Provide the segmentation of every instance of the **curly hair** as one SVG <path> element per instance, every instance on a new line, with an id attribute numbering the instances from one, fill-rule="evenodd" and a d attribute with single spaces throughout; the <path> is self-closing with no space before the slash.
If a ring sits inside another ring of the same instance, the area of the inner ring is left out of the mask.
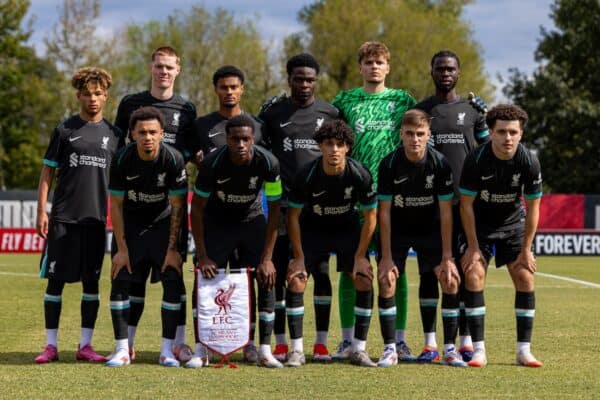
<path id="1" fill-rule="evenodd" d="M 105 70 L 101 68 L 91 66 L 89 67 L 84 67 L 77 70 L 73 76 L 71 82 L 72 86 L 78 91 L 82 91 L 83 89 L 87 88 L 89 84 L 96 84 L 104 90 L 108 90 L 112 84 L 112 76 Z"/>
<path id="2" fill-rule="evenodd" d="M 383 56 L 388 63 L 390 62 L 391 53 L 386 45 L 380 42 L 374 41 L 367 41 L 360 46 L 358 53 L 358 61 L 359 65 L 364 59 L 375 56 L 373 57 Z"/>
<path id="3" fill-rule="evenodd" d="M 490 129 L 494 128 L 497 120 L 508 121 L 512 121 L 519 120 L 521 129 L 523 129 L 528 121 L 528 114 L 523 109 L 516 105 L 508 104 L 499 104 L 488 111 L 486 117 L 486 121 L 487 125 Z"/>
<path id="4" fill-rule="evenodd" d="M 323 142 L 328 139 L 336 139 L 346 144 L 347 144 L 351 149 L 354 143 L 354 134 L 352 130 L 346 123 L 341 120 L 333 120 L 326 122 L 317 130 L 313 136 L 313 139 L 319 144 Z"/>
<path id="5" fill-rule="evenodd" d="M 161 112 L 161 111 L 154 107 L 150 106 L 145 106 L 147 107 L 142 107 L 134 111 L 131 115 L 129 122 L 129 130 L 133 131 L 138 121 L 147 121 L 156 120 L 159 122 L 161 129 L 164 129 L 165 122 L 164 121 L 164 117 Z"/>

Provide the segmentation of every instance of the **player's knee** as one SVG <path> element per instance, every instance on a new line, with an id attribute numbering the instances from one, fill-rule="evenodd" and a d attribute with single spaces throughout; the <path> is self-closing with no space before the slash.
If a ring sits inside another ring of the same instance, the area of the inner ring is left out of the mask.
<path id="1" fill-rule="evenodd" d="M 367 276 L 363 275 L 357 275 L 355 279 L 354 280 L 355 289 L 358 291 L 368 291 L 372 289 L 372 279 Z"/>
<path id="2" fill-rule="evenodd" d="M 513 280 L 517 291 L 530 292 L 534 290 L 534 274 L 528 270 L 524 268 L 518 268 L 513 274 Z"/>
<path id="3" fill-rule="evenodd" d="M 62 293 L 65 285 L 65 281 L 60 281 L 53 279 L 48 279 L 46 291 L 46 295 L 47 294 L 55 296 L 60 296 Z"/>
<path id="4" fill-rule="evenodd" d="M 304 293 L 306 285 L 306 279 L 297 275 L 287 280 L 287 290 L 294 293 Z"/>
<path id="5" fill-rule="evenodd" d="M 379 296 L 383 298 L 387 298 L 395 296 L 396 282 L 396 276 L 391 276 L 389 282 L 387 278 L 381 277 L 378 280 Z"/>
<path id="6" fill-rule="evenodd" d="M 456 277 L 453 276 L 450 280 L 449 282 L 444 279 L 439 282 L 442 289 L 443 293 L 450 294 L 457 294 L 459 290 L 460 285 Z"/>
<path id="7" fill-rule="evenodd" d="M 471 268 L 470 270 L 465 273 L 466 288 L 470 290 L 482 290 L 485 280 L 485 266 L 481 261 L 477 261 Z"/>

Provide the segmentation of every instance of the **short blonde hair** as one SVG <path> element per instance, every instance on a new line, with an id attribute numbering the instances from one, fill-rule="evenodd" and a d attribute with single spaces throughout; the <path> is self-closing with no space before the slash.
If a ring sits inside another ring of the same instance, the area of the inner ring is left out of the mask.
<path id="1" fill-rule="evenodd" d="M 151 61 L 154 61 L 156 56 L 159 55 L 167 56 L 171 56 L 176 58 L 176 63 L 180 65 L 180 58 L 176 50 L 173 48 L 169 46 L 161 46 L 154 50 L 151 56 Z"/>

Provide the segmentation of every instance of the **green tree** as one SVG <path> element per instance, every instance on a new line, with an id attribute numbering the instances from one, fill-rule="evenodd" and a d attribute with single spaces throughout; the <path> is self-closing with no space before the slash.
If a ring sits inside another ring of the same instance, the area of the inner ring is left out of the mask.
<path id="1" fill-rule="evenodd" d="M 541 65 L 533 74 L 531 78 L 517 69 L 513 69 L 507 85 L 503 90 L 506 96 L 529 112 L 530 120 L 526 129 L 525 139 L 537 148 L 544 175 L 546 189 L 553 192 L 572 193 L 600 193 L 600 96 L 600 53 L 596 44 L 600 35 L 600 2 L 596 0 L 556 0 L 551 7 L 551 16 L 555 22 L 556 30 L 541 30 L 542 37 L 535 54 L 536 59 Z"/>
<path id="2" fill-rule="evenodd" d="M 21 0 L 0 0 L 0 189 L 9 188 L 36 188 L 45 142 L 45 134 L 49 134 L 54 126 L 57 113 L 57 102 L 56 89 L 57 73 L 51 62 L 37 57 L 33 48 L 25 44 L 31 34 L 28 27 L 22 27 L 24 17 L 29 7 L 29 1 Z"/>
<path id="3" fill-rule="evenodd" d="M 360 45 L 367 40 L 376 40 L 385 43 L 391 50 L 391 69 L 387 86 L 405 88 L 417 99 L 422 99 L 433 93 L 434 89 L 429 73 L 431 56 L 439 50 L 448 49 L 455 51 L 461 59 L 462 76 L 458 89 L 462 93 L 473 91 L 479 94 L 489 102 L 493 100 L 493 87 L 484 74 L 480 46 L 473 40 L 470 26 L 462 18 L 462 8 L 469 0 L 373 0 L 368 2 L 360 0 L 321 0 L 303 8 L 299 14 L 299 20 L 307 27 L 304 37 L 290 39 L 288 48 L 298 49 L 298 43 L 305 43 L 306 48 L 320 61 L 324 73 L 320 86 L 320 95 L 325 98 L 333 98 L 338 91 L 360 85 L 361 81 L 358 70 L 357 51 Z"/>
<path id="4" fill-rule="evenodd" d="M 136 24 L 129 24 L 119 36 L 123 37 L 116 59 L 114 78 L 118 83 L 117 96 L 146 89 L 150 86 L 149 73 L 150 55 L 155 48 L 168 44 L 177 49 L 182 59 L 182 71 L 176 82 L 176 91 L 187 97 L 196 105 L 199 115 L 213 111 L 218 106 L 212 83 L 212 75 L 217 68 L 226 64 L 232 64 L 241 68 L 246 74 L 245 92 L 242 106 L 252 112 L 257 112 L 264 99 L 276 91 L 269 55 L 269 48 L 261 39 L 255 24 L 249 19 L 236 20 L 227 10 L 219 9 L 212 13 L 199 6 L 194 6 L 189 10 L 177 10 L 164 21 L 150 21 L 140 25 Z"/>

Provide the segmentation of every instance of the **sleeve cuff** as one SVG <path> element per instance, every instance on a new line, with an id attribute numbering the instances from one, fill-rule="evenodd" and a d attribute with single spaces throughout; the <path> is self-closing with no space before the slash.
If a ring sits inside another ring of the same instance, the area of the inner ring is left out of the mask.
<path id="1" fill-rule="evenodd" d="M 50 160 L 46 159 L 43 159 L 43 164 L 47 166 L 55 168 L 59 165 L 57 161 Z"/>

